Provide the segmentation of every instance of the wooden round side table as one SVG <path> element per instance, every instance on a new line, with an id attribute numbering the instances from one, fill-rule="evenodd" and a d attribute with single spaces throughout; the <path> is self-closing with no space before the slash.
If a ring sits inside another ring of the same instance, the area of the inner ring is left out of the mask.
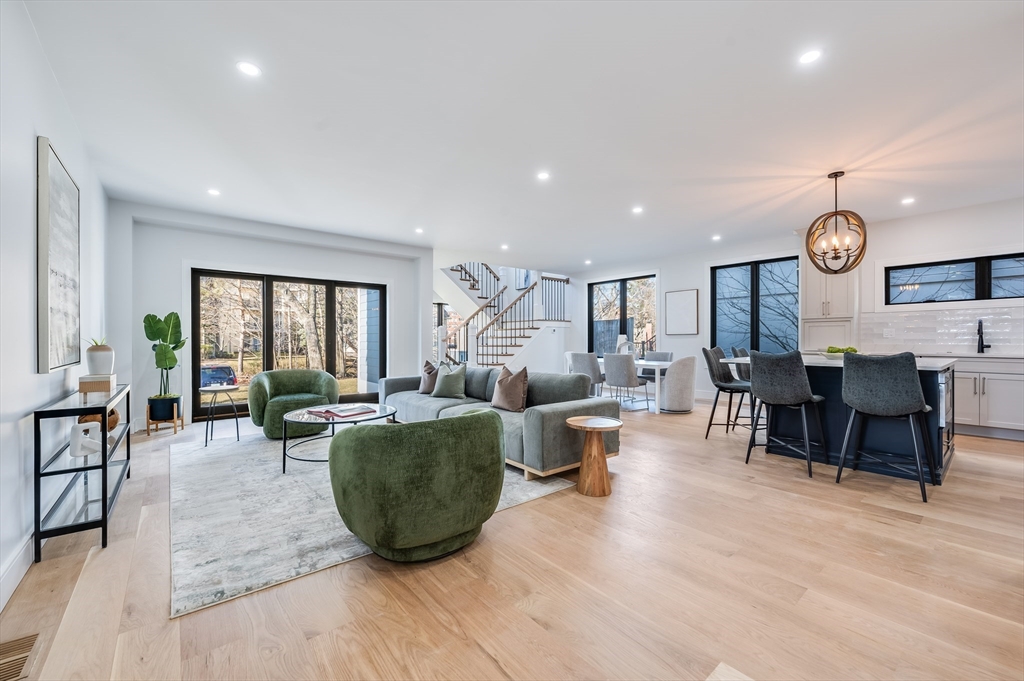
<path id="1" fill-rule="evenodd" d="M 585 438 L 577 488 L 578 493 L 588 496 L 599 497 L 611 495 L 611 485 L 609 476 L 603 439 L 603 432 L 619 430 L 623 425 L 622 421 L 614 418 L 593 416 L 579 416 L 566 419 L 566 423 L 570 428 L 585 431 Z"/>

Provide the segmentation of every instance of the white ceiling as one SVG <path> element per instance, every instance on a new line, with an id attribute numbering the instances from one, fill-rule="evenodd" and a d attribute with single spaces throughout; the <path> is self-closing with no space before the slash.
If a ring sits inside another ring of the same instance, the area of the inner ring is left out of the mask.
<path id="1" fill-rule="evenodd" d="M 803 228 L 833 204 L 828 171 L 844 169 L 839 203 L 873 221 L 1022 196 L 1024 180 L 1024 2 L 781 3 L 617 2 L 594 3 L 88 2 L 27 2 L 32 19 L 110 196 L 360 236 L 478 252 L 501 262 L 575 272 L 587 257 L 600 264 L 661 254 L 706 246 L 711 234 L 722 234 L 721 249 L 744 238 Z M 239 59 L 259 64 L 264 76 L 248 79 L 234 68 Z M 803 67 L 797 58 L 812 47 L 824 50 L 822 59 Z M 547 185 L 534 179 L 540 168 L 553 173 Z M 637 203 L 646 208 L 639 218 L 629 211 Z"/>

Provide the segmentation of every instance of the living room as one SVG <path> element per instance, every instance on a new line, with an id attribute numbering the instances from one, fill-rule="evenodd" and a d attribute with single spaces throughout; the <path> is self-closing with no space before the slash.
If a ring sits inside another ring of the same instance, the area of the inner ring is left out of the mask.
<path id="1" fill-rule="evenodd" d="M 0 0 L 0 400 L 0 680 L 68 678 L 1022 678 L 1024 674 L 1024 5 L 1018 2 L 779 3 L 93 2 Z"/>

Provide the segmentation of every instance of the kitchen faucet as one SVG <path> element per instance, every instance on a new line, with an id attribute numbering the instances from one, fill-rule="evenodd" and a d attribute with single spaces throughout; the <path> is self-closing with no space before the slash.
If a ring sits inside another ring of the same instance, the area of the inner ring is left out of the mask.
<path id="1" fill-rule="evenodd" d="M 983 354 L 986 348 L 991 348 L 991 345 L 984 343 L 983 322 L 980 318 L 978 321 L 978 328 L 977 332 L 978 338 L 978 344 L 977 351 L 979 354 Z"/>

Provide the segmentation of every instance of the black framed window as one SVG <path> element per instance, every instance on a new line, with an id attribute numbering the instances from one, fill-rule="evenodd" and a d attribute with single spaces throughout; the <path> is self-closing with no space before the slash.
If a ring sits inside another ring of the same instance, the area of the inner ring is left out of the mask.
<path id="1" fill-rule="evenodd" d="M 642 353 L 656 349 L 656 276 L 650 275 L 593 283 L 588 285 L 588 349 L 600 357 L 615 352 L 618 338 L 623 335 Z"/>
<path id="2" fill-rule="evenodd" d="M 386 370 L 386 287 L 382 285 L 282 277 L 272 275 L 192 269 L 193 418 L 205 418 L 209 399 L 199 388 L 215 385 L 238 385 L 239 391 L 233 395 L 241 410 L 247 409 L 247 390 L 252 377 L 263 370 L 290 368 L 325 370 L 337 378 L 342 399 L 376 399 L 377 387 Z M 216 413 L 231 413 L 231 407 L 226 401 L 218 400 Z"/>
<path id="3" fill-rule="evenodd" d="M 887 267 L 885 271 L 886 305 L 945 302 L 967 300 L 982 300 L 1024 297 L 1024 253 L 916 264 L 904 266 Z"/>
<path id="4" fill-rule="evenodd" d="M 766 352 L 785 352 L 797 349 L 799 340 L 799 290 L 798 257 L 762 260 L 715 267 L 711 268 L 711 345 L 721 347 L 729 354 L 733 346 Z"/>

